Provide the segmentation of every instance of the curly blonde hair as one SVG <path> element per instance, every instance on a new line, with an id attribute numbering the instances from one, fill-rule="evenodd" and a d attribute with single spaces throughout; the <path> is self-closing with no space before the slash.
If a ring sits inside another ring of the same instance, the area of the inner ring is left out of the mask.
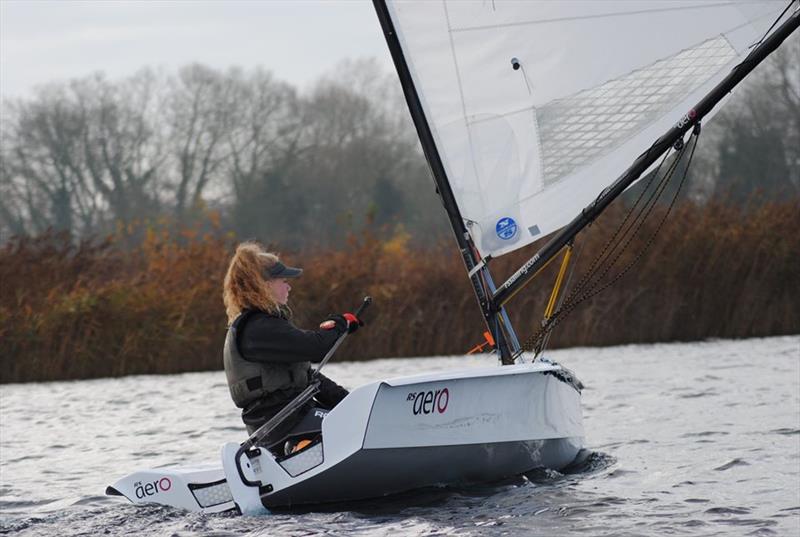
<path id="1" fill-rule="evenodd" d="M 263 276 L 264 272 L 276 264 L 279 260 L 278 255 L 266 251 L 262 245 L 256 242 L 245 242 L 238 245 L 229 265 L 223 284 L 223 298 L 229 326 L 245 309 L 256 309 L 275 314 L 286 314 L 288 309 L 276 302 L 266 281 Z"/>

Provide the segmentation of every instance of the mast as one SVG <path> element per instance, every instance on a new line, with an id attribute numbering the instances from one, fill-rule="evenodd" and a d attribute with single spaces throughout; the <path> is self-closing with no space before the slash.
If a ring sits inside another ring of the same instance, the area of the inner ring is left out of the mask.
<path id="1" fill-rule="evenodd" d="M 595 219 L 601 212 L 657 160 L 688 132 L 696 126 L 714 107 L 728 93 L 800 26 L 800 9 L 796 8 L 794 12 L 771 34 L 752 50 L 744 60 L 740 63 L 694 107 L 687 112 L 668 132 L 663 135 L 645 152 L 640 155 L 621 177 L 600 193 L 598 197 L 575 218 L 557 233 L 534 255 L 504 283 L 497 290 L 491 297 L 491 307 L 497 311 L 517 292 L 523 287 L 578 233 Z"/>
<path id="2" fill-rule="evenodd" d="M 499 321 L 498 316 L 502 316 L 509 330 L 513 330 L 502 307 L 495 309 L 491 307 L 492 301 L 486 292 L 478 272 L 485 272 L 484 281 L 491 281 L 491 277 L 485 263 L 478 270 L 474 270 L 480 261 L 475 255 L 476 249 L 458 208 L 435 142 L 407 64 L 392 21 L 385 0 L 372 0 L 376 11 L 405 95 L 406 100 L 426 158 L 432 173 L 437 192 L 440 196 L 452 229 L 487 327 L 494 336 L 503 365 L 515 363 Z M 512 341 L 517 339 L 511 334 Z"/>

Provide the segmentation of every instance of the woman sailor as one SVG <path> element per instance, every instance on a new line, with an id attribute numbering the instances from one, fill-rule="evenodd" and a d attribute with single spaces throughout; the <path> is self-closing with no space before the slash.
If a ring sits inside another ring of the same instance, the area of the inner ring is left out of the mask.
<path id="1" fill-rule="evenodd" d="M 267 252 L 258 243 L 246 242 L 238 246 L 229 266 L 224 281 L 223 297 L 229 325 L 223 352 L 225 373 L 232 398 L 237 407 L 242 408 L 242 417 L 249 435 L 276 414 L 309 385 L 311 362 L 320 362 L 342 333 L 355 331 L 363 323 L 351 313 L 332 315 L 315 330 L 301 330 L 290 321 L 291 311 L 288 306 L 288 299 L 291 288 L 289 281 L 302 274 L 302 269 L 284 265 L 275 254 Z M 286 420 L 266 438 L 265 445 L 276 448 L 287 437 L 299 432 L 298 426 L 308 428 L 311 419 L 319 428 L 324 411 L 309 412 L 315 405 L 310 403 Z M 348 394 L 347 390 L 320 374 L 321 386 L 316 398 L 316 405 L 330 410 Z"/>

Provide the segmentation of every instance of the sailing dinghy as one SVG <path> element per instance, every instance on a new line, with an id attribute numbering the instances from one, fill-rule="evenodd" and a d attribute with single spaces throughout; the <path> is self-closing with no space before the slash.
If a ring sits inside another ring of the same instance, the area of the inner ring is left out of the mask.
<path id="1" fill-rule="evenodd" d="M 424 486 L 489 481 L 517 475 L 537 467 L 562 468 L 574 460 L 583 443 L 579 387 L 571 373 L 557 364 L 543 361 L 503 367 L 493 367 L 384 380 L 356 388 L 330 412 L 322 410 L 321 438 L 296 453 L 281 457 L 257 445 L 258 430 L 246 444 L 228 443 L 222 449 L 223 468 L 156 469 L 132 474 L 108 488 L 106 493 L 123 495 L 135 503 L 156 502 L 197 511 L 214 512 L 237 508 L 245 514 L 259 514 L 269 507 L 373 498 Z"/>
<path id="2" fill-rule="evenodd" d="M 579 382 L 571 371 L 540 356 L 550 332 L 576 305 L 596 291 L 595 273 L 586 274 L 567 297 L 561 292 L 575 237 L 627 188 L 650 170 L 667 169 L 632 221 L 647 217 L 688 147 L 695 148 L 701 123 L 730 91 L 800 25 L 800 2 L 779 0 L 708 1 L 704 0 L 600 0 L 563 2 L 453 1 L 373 1 L 439 194 L 501 366 L 382 380 L 356 388 L 334 410 L 315 410 L 320 435 L 302 449 L 284 457 L 259 443 L 284 418 L 315 396 L 315 383 L 243 443 L 231 442 L 222 447 L 222 467 L 149 469 L 123 478 L 106 490 L 137 503 L 154 502 L 208 513 L 237 508 L 244 513 L 264 512 L 269 508 L 377 497 L 425 486 L 495 480 L 540 467 L 559 469 L 571 463 L 583 444 Z M 521 344 L 505 308 L 510 299 L 562 251 L 565 255 L 540 330 Z M 499 287 L 490 273 L 491 260 L 546 236 L 546 243 Z M 318 369 L 330 359 L 340 340 Z M 631 230 L 620 226 L 621 237 Z"/>

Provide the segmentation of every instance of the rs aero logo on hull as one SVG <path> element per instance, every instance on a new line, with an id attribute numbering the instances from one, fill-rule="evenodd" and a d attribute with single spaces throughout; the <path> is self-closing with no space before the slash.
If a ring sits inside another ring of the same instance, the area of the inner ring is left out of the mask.
<path id="1" fill-rule="evenodd" d="M 152 482 L 142 483 L 141 481 L 137 481 L 134 485 L 135 494 L 138 499 L 143 499 L 147 497 L 155 495 L 159 493 L 169 491 L 172 487 L 171 480 L 167 477 L 163 477 Z"/>
<path id="2" fill-rule="evenodd" d="M 448 407 L 450 397 L 448 387 L 441 389 L 416 392 L 412 392 L 407 395 L 406 402 L 412 402 L 412 411 L 414 415 L 424 414 L 425 415 L 437 413 L 441 414 L 445 413 Z"/>

